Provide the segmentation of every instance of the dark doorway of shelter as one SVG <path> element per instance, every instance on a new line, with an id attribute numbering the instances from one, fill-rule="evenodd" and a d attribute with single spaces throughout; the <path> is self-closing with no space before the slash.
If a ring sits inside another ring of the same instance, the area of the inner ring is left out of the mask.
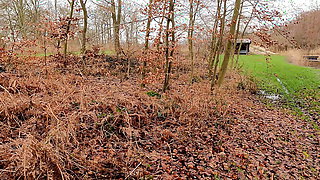
<path id="1" fill-rule="evenodd" d="M 251 40 L 247 39 L 240 39 L 238 40 L 237 40 L 235 52 L 237 54 L 239 53 L 241 55 L 248 55 L 250 51 L 250 48 Z"/>

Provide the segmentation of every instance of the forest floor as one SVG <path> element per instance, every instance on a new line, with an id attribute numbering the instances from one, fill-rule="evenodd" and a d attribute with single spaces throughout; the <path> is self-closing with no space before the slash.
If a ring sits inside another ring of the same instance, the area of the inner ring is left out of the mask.
<path id="1" fill-rule="evenodd" d="M 256 86 L 250 79 L 236 72 L 231 72 L 227 75 L 225 85 L 211 94 L 209 84 L 203 72 L 204 67 L 198 66 L 199 77 L 195 83 L 189 84 L 189 69 L 182 65 L 173 69 L 170 90 L 165 93 L 160 93 L 161 83 L 148 84 L 142 88 L 134 61 L 130 77 L 126 77 L 126 61 L 103 56 L 97 58 L 84 68 L 78 65 L 81 61 L 76 57 L 70 57 L 70 63 L 65 69 L 55 56 L 49 58 L 48 65 L 44 65 L 41 57 L 33 57 L 28 60 L 15 59 L 8 62 L 2 62 L 6 71 L 0 74 L 0 179 L 140 179 L 308 179 L 317 179 L 320 175 L 320 133 L 311 123 L 283 108 L 265 105 L 259 96 L 253 95 L 257 91 Z"/>

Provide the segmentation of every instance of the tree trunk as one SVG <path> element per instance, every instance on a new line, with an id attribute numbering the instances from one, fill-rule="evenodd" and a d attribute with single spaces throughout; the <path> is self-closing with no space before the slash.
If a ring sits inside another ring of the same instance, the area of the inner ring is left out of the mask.
<path id="1" fill-rule="evenodd" d="M 241 0 L 236 0 L 234 8 L 234 10 L 231 25 L 229 35 L 227 42 L 226 50 L 225 51 L 224 60 L 223 60 L 219 75 L 218 82 L 217 82 L 219 87 L 220 87 L 224 79 L 228 66 L 230 59 L 231 52 L 233 48 L 232 48 L 236 30 L 237 21 L 239 17 L 239 12 L 241 4 Z"/>
<path id="2" fill-rule="evenodd" d="M 120 36 L 120 31 L 121 15 L 121 11 L 122 1 L 120 0 L 118 0 L 118 6 L 116 9 L 116 4 L 114 0 L 111 0 L 112 12 L 112 16 L 114 32 L 114 47 L 117 55 L 118 57 L 121 53 Z"/>
<path id="3" fill-rule="evenodd" d="M 222 0 L 218 0 L 217 3 L 217 11 L 216 15 L 213 29 L 212 33 L 210 49 L 209 58 L 208 63 L 209 61 L 209 77 L 213 76 L 212 75 L 212 69 L 214 64 L 216 52 L 218 48 L 218 40 L 217 36 L 219 20 L 221 21 L 221 25 L 222 24 L 221 17 L 221 8 Z M 220 38 L 222 36 L 221 32 L 220 34 Z"/>
<path id="4" fill-rule="evenodd" d="M 254 5 L 248 21 L 247 21 L 245 26 L 243 30 L 240 38 L 243 39 L 246 31 L 249 25 L 253 18 L 254 13 L 259 2 L 258 0 Z M 238 49 L 237 50 L 236 65 L 237 66 L 239 61 L 239 57 L 240 51 L 242 44 L 241 42 L 240 45 Z"/>
<path id="5" fill-rule="evenodd" d="M 196 2 L 196 7 L 194 10 L 194 0 L 189 0 L 189 19 L 188 36 L 188 45 L 189 55 L 191 63 L 191 81 L 193 80 L 194 74 L 194 52 L 193 41 L 194 27 L 196 15 L 199 7 L 199 1 Z"/>
<path id="6" fill-rule="evenodd" d="M 74 8 L 75 0 L 70 0 L 72 1 L 68 3 L 70 3 L 70 14 L 68 18 L 68 23 L 66 29 L 66 34 L 64 48 L 64 57 L 66 57 L 68 48 L 68 37 L 70 30 L 70 28 L 73 16 L 74 10 Z"/>
<path id="7" fill-rule="evenodd" d="M 213 73 L 211 77 L 211 91 L 212 91 L 216 82 L 217 78 L 217 73 L 218 67 L 220 60 L 220 55 L 221 51 L 223 48 L 223 41 L 225 30 L 225 22 L 227 14 L 227 0 L 224 0 L 224 9 L 223 14 L 221 19 L 220 17 L 220 28 L 219 35 L 220 35 L 216 43 L 217 43 L 216 46 L 217 48 L 215 49 L 213 62 L 214 64 L 214 68 Z M 222 1 L 220 2 L 222 3 Z M 222 4 L 220 5 L 222 6 Z"/>
<path id="8" fill-rule="evenodd" d="M 165 77 L 163 87 L 163 92 L 164 92 L 168 89 L 169 85 L 170 76 L 171 70 L 171 66 L 172 62 L 170 62 L 170 55 L 172 58 L 174 51 L 174 46 L 175 36 L 173 28 L 175 27 L 174 18 L 174 6 L 175 2 L 174 0 L 170 0 L 169 10 L 167 20 L 166 28 L 165 45 Z M 170 29 L 170 22 L 172 26 L 171 37 L 172 37 L 171 44 L 172 46 L 170 51 L 169 43 Z"/>
<path id="9" fill-rule="evenodd" d="M 155 42 L 157 46 L 157 51 L 161 50 L 160 49 L 161 39 L 163 27 L 163 23 L 165 18 L 166 10 L 166 5 L 164 2 L 163 6 L 163 10 L 162 17 L 159 24 L 159 30 L 157 36 L 155 40 Z"/>
<path id="10" fill-rule="evenodd" d="M 231 51 L 232 53 L 232 57 L 231 68 L 233 68 L 234 67 L 235 59 L 234 57 L 236 52 L 237 52 L 237 56 L 238 55 L 238 51 L 236 51 L 236 48 L 237 41 L 239 37 L 240 27 L 241 20 L 240 15 L 237 22 L 236 30 L 236 34 L 234 40 L 234 46 L 233 46 Z M 240 7 L 239 14 L 243 14 L 242 13 L 244 2 L 242 2 Z M 241 40 L 239 48 L 239 53 L 242 45 L 242 42 Z"/>
<path id="11" fill-rule="evenodd" d="M 146 33 L 144 47 L 144 52 L 146 56 L 149 49 L 149 44 L 150 32 L 150 28 L 152 20 L 152 12 L 153 0 L 149 0 L 148 11 L 148 18 L 146 28 Z M 145 61 L 144 60 L 142 67 L 142 79 L 144 79 L 145 78 L 147 62 Z M 145 85 L 143 84 L 142 84 L 143 86 Z"/>
<path id="12" fill-rule="evenodd" d="M 144 49 L 145 47 L 145 50 L 149 49 L 149 43 L 150 33 L 150 29 L 152 18 L 152 6 L 153 0 L 149 0 L 148 14 L 148 18 L 146 28 L 145 44 Z"/>
<path id="13" fill-rule="evenodd" d="M 55 12 L 55 20 L 59 19 L 58 18 L 58 11 L 57 0 L 54 0 Z"/>
<path id="14" fill-rule="evenodd" d="M 87 0 L 83 1 L 85 0 L 80 0 L 81 7 L 83 11 L 84 24 L 83 25 L 82 40 L 81 55 L 82 53 L 83 57 L 86 51 L 86 37 L 88 25 L 88 14 L 87 10 L 86 5 Z"/>

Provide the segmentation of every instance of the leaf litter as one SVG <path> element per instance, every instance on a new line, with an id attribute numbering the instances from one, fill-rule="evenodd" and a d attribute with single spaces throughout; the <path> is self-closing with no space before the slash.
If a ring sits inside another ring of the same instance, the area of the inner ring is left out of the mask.
<path id="1" fill-rule="evenodd" d="M 15 69 L 0 74 L 0 113 L 0 179 L 139 179 L 259 179 L 317 179 L 320 175 L 320 146 L 319 131 L 315 130 L 308 122 L 292 115 L 286 110 L 267 107 L 248 91 L 237 89 L 238 73 L 229 73 L 225 86 L 211 95 L 209 89 L 209 83 L 205 79 L 191 85 L 187 83 L 188 75 L 184 73 L 174 76 L 170 91 L 162 95 L 158 90 L 161 85 L 156 83 L 147 87 L 140 87 L 138 73 L 127 78 L 121 77 L 121 66 L 110 66 L 110 58 L 106 61 L 102 60 L 92 64 L 87 71 L 87 75 L 78 74 L 82 69 L 75 64 L 69 65 L 70 69 L 60 69 L 58 61 L 52 61 L 47 67 L 43 67 L 37 59 L 22 63 L 16 62 Z"/>

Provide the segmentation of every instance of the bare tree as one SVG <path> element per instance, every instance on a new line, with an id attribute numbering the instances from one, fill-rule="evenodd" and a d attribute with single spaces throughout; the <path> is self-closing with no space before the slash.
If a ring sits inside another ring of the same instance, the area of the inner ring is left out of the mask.
<path id="1" fill-rule="evenodd" d="M 175 32 L 174 28 L 175 28 L 174 12 L 175 0 L 170 0 L 169 3 L 169 9 L 167 17 L 166 31 L 165 40 L 165 77 L 163 87 L 163 92 L 164 92 L 168 89 L 169 85 L 169 84 L 171 69 L 172 61 L 171 63 L 170 58 L 172 58 L 174 53 L 175 39 Z M 171 35 L 171 48 L 170 45 L 169 38 Z M 170 27 L 170 23 L 171 25 L 171 30 Z"/>
<path id="2" fill-rule="evenodd" d="M 68 2 L 70 5 L 70 13 L 68 18 L 68 22 L 66 28 L 65 37 L 66 35 L 65 39 L 64 50 L 64 55 L 66 58 L 68 47 L 68 38 L 70 30 L 72 20 L 74 11 L 75 1 L 76 0 L 68 0 Z"/>
<path id="3" fill-rule="evenodd" d="M 115 0 L 111 0 L 111 10 L 113 23 L 114 33 L 114 47 L 117 55 L 118 57 L 121 53 L 120 35 L 120 31 L 121 17 L 122 2 L 121 0 L 117 0 L 117 4 L 116 6 Z"/>
<path id="4" fill-rule="evenodd" d="M 149 49 L 149 45 L 150 33 L 150 28 L 152 20 L 152 10 L 153 0 L 149 0 L 148 9 L 148 16 L 146 28 L 145 44 L 144 46 L 146 50 Z"/>
<path id="5" fill-rule="evenodd" d="M 84 55 L 86 50 L 86 37 L 88 25 L 88 13 L 86 5 L 87 1 L 88 0 L 80 0 L 81 8 L 82 8 L 84 21 L 83 26 L 82 37 L 82 41 L 81 54 Z"/>
<path id="6" fill-rule="evenodd" d="M 231 57 L 233 43 L 236 33 L 236 27 L 238 19 L 240 14 L 241 0 L 236 0 L 235 2 L 233 14 L 229 35 L 227 40 L 226 51 L 225 49 L 224 59 L 222 63 L 222 64 L 219 75 L 218 81 L 217 83 L 220 87 L 224 79 L 228 66 L 230 59 L 230 55 Z"/>
<path id="7" fill-rule="evenodd" d="M 189 19 L 188 36 L 188 43 L 189 55 L 191 62 L 191 79 L 193 79 L 194 73 L 194 47 L 193 43 L 194 27 L 197 13 L 199 9 L 200 1 L 194 0 L 189 0 Z M 194 8 L 194 3 L 196 4 Z"/>
<path id="8" fill-rule="evenodd" d="M 222 20 L 221 16 L 222 0 L 218 0 L 217 3 L 217 9 L 215 17 L 215 21 L 213 27 L 211 37 L 210 47 L 209 60 L 208 58 L 209 66 L 209 77 L 213 76 L 212 75 L 212 69 L 214 65 L 215 59 L 215 58 L 219 44 L 218 45 L 219 40 L 218 38 L 219 36 L 221 37 L 224 35 L 222 34 L 221 33 L 221 29 L 225 27 L 223 26 L 223 27 L 221 26 L 220 29 L 220 33 L 217 37 L 218 27 L 219 22 L 220 20 L 220 24 L 223 25 L 224 25 L 224 23 L 225 19 L 223 18 Z M 225 13 L 224 16 L 225 18 Z M 225 1 L 226 3 L 226 0 Z"/>

